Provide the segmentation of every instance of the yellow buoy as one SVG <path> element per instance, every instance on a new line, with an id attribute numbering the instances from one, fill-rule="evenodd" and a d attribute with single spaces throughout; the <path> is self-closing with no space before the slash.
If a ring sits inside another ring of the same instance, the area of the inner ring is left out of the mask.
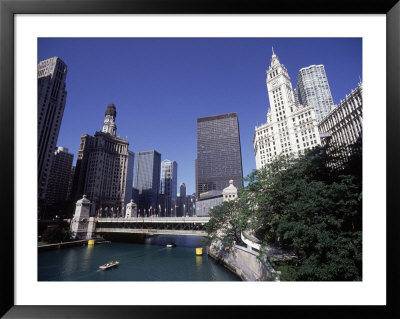
<path id="1" fill-rule="evenodd" d="M 203 248 L 196 248 L 196 255 L 200 256 L 201 255 L 203 254 Z"/>
<path id="2" fill-rule="evenodd" d="M 91 239 L 92 240 L 88 240 L 88 245 L 94 245 L 95 244 L 95 240 Z"/>

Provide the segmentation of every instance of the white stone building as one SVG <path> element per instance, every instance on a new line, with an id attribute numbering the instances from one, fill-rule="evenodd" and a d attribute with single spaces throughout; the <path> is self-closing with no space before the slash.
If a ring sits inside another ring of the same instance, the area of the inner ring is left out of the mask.
<path id="1" fill-rule="evenodd" d="M 281 155 L 297 154 L 305 150 L 320 144 L 320 140 L 314 108 L 313 106 L 305 106 L 295 103 L 294 95 L 290 77 L 287 70 L 284 65 L 280 63 L 279 59 L 273 51 L 270 65 L 266 73 L 267 75 L 266 81 L 270 103 L 270 107 L 267 113 L 267 122 L 264 124 L 255 128 L 253 143 L 257 169 L 264 167 L 272 162 L 275 157 Z"/>
<path id="2" fill-rule="evenodd" d="M 362 138 L 362 83 L 359 83 L 355 89 L 341 101 L 339 105 L 332 109 L 326 117 L 320 122 L 318 126 L 322 139 L 322 145 L 329 145 L 337 147 L 346 147 L 354 143 L 358 140 Z"/>

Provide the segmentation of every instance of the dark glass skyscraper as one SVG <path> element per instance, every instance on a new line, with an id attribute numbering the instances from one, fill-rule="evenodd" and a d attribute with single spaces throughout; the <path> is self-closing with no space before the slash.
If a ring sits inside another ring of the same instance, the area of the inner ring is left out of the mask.
<path id="1" fill-rule="evenodd" d="M 222 190 L 229 185 L 229 180 L 233 180 L 236 187 L 243 188 L 243 179 L 241 150 L 238 118 L 237 113 L 228 113 L 224 114 L 199 118 L 197 120 L 197 149 L 196 172 L 196 197 L 199 198 L 200 194 L 212 190 Z"/>
<path id="2" fill-rule="evenodd" d="M 50 206 L 64 202 L 67 198 L 67 194 L 71 175 L 71 171 L 73 159 L 74 155 L 69 153 L 68 149 L 60 146 L 54 153 L 54 157 L 52 163 L 50 171 L 48 184 L 46 196 L 46 204 Z"/>
<path id="3" fill-rule="evenodd" d="M 134 188 L 138 190 L 139 195 L 138 206 L 140 215 L 143 215 L 145 209 L 147 215 L 150 208 L 155 212 L 158 207 L 158 198 L 160 183 L 161 154 L 154 150 L 149 151 L 144 151 L 136 153 L 134 184 Z"/>

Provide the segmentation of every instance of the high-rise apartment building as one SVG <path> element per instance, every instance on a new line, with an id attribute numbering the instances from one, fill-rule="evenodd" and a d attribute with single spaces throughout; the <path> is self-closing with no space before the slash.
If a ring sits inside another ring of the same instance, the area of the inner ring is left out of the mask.
<path id="1" fill-rule="evenodd" d="M 229 113 L 219 115 L 197 118 L 197 148 L 196 171 L 196 197 L 200 199 L 200 194 L 213 190 L 222 190 L 229 185 L 229 180 L 233 180 L 236 187 L 241 189 L 243 185 L 242 161 L 240 140 L 239 125 L 237 113 Z"/>
<path id="2" fill-rule="evenodd" d="M 269 67 L 266 73 L 267 75 L 266 81 L 268 92 L 270 107 L 267 113 L 267 123 L 255 128 L 253 142 L 256 161 L 256 168 L 259 169 L 271 163 L 275 157 L 280 155 L 289 156 L 289 154 L 296 154 L 320 144 L 320 139 L 318 131 L 317 123 L 313 106 L 305 106 L 295 103 L 294 95 L 290 77 L 287 70 L 283 64 L 281 64 L 277 55 L 273 52 Z"/>
<path id="3" fill-rule="evenodd" d="M 161 205 L 161 210 L 167 211 L 167 217 L 170 212 L 172 216 L 171 208 L 173 212 L 176 204 L 177 196 L 177 161 L 171 161 L 166 159 L 161 162 L 161 171 L 160 190 L 161 198 L 164 200 L 160 203 Z"/>
<path id="4" fill-rule="evenodd" d="M 87 134 L 82 135 L 77 159 L 73 191 L 75 199 L 80 198 L 85 194 L 91 202 L 91 216 L 97 215 L 104 216 L 124 216 L 124 205 L 127 182 L 127 172 L 129 164 L 129 152 L 128 150 L 129 142 L 116 135 L 116 128 L 115 119 L 117 114 L 115 104 L 109 104 L 106 109 L 103 127 L 101 132 L 97 131 L 93 137 Z"/>
<path id="5" fill-rule="evenodd" d="M 54 154 L 51 167 L 46 195 L 46 205 L 51 206 L 60 203 L 64 202 L 67 198 L 72 166 L 73 158 L 73 154 L 68 153 L 68 149 L 63 147 L 58 147 Z"/>
<path id="6" fill-rule="evenodd" d="M 50 172 L 62 119 L 65 106 L 67 93 L 65 89 L 66 85 L 67 65 L 61 60 L 57 56 L 38 62 L 38 195 L 39 205 L 44 204 Z"/>
<path id="7" fill-rule="evenodd" d="M 149 151 L 142 151 L 136 153 L 134 181 L 134 188 L 138 190 L 139 198 L 137 205 L 138 205 L 138 212 L 141 216 L 150 214 L 157 212 L 159 195 L 161 162 L 161 154 L 153 149 Z"/>
<path id="8" fill-rule="evenodd" d="M 317 122 L 319 122 L 327 115 L 334 104 L 325 70 L 324 65 L 312 65 L 301 69 L 300 68 L 297 80 L 297 85 L 295 91 L 295 98 L 298 103 L 307 106 L 314 106 Z"/>

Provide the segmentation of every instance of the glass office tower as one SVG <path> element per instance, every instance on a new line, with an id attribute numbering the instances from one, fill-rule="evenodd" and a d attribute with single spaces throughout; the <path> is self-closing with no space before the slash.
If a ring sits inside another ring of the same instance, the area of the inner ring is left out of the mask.
<path id="1" fill-rule="evenodd" d="M 158 207 L 158 198 L 160 182 L 161 154 L 154 150 L 146 151 L 136 153 L 134 184 L 134 188 L 138 190 L 139 195 L 138 206 L 139 210 L 138 213 L 142 216 L 144 214 L 154 213 Z"/>
<path id="2" fill-rule="evenodd" d="M 161 170 L 160 193 L 161 194 L 160 201 L 160 208 L 163 213 L 164 211 L 164 216 L 172 216 L 176 215 L 176 206 L 175 208 L 177 197 L 177 168 L 178 166 L 176 161 L 171 161 L 166 159 L 161 162 Z"/>
<path id="3" fill-rule="evenodd" d="M 243 179 L 241 150 L 238 118 L 237 113 L 228 113 L 212 116 L 197 118 L 197 148 L 196 171 L 196 198 L 199 198 L 201 193 L 207 192 L 211 190 L 222 190 L 229 185 L 229 180 L 233 180 L 236 187 L 243 188 Z"/>

